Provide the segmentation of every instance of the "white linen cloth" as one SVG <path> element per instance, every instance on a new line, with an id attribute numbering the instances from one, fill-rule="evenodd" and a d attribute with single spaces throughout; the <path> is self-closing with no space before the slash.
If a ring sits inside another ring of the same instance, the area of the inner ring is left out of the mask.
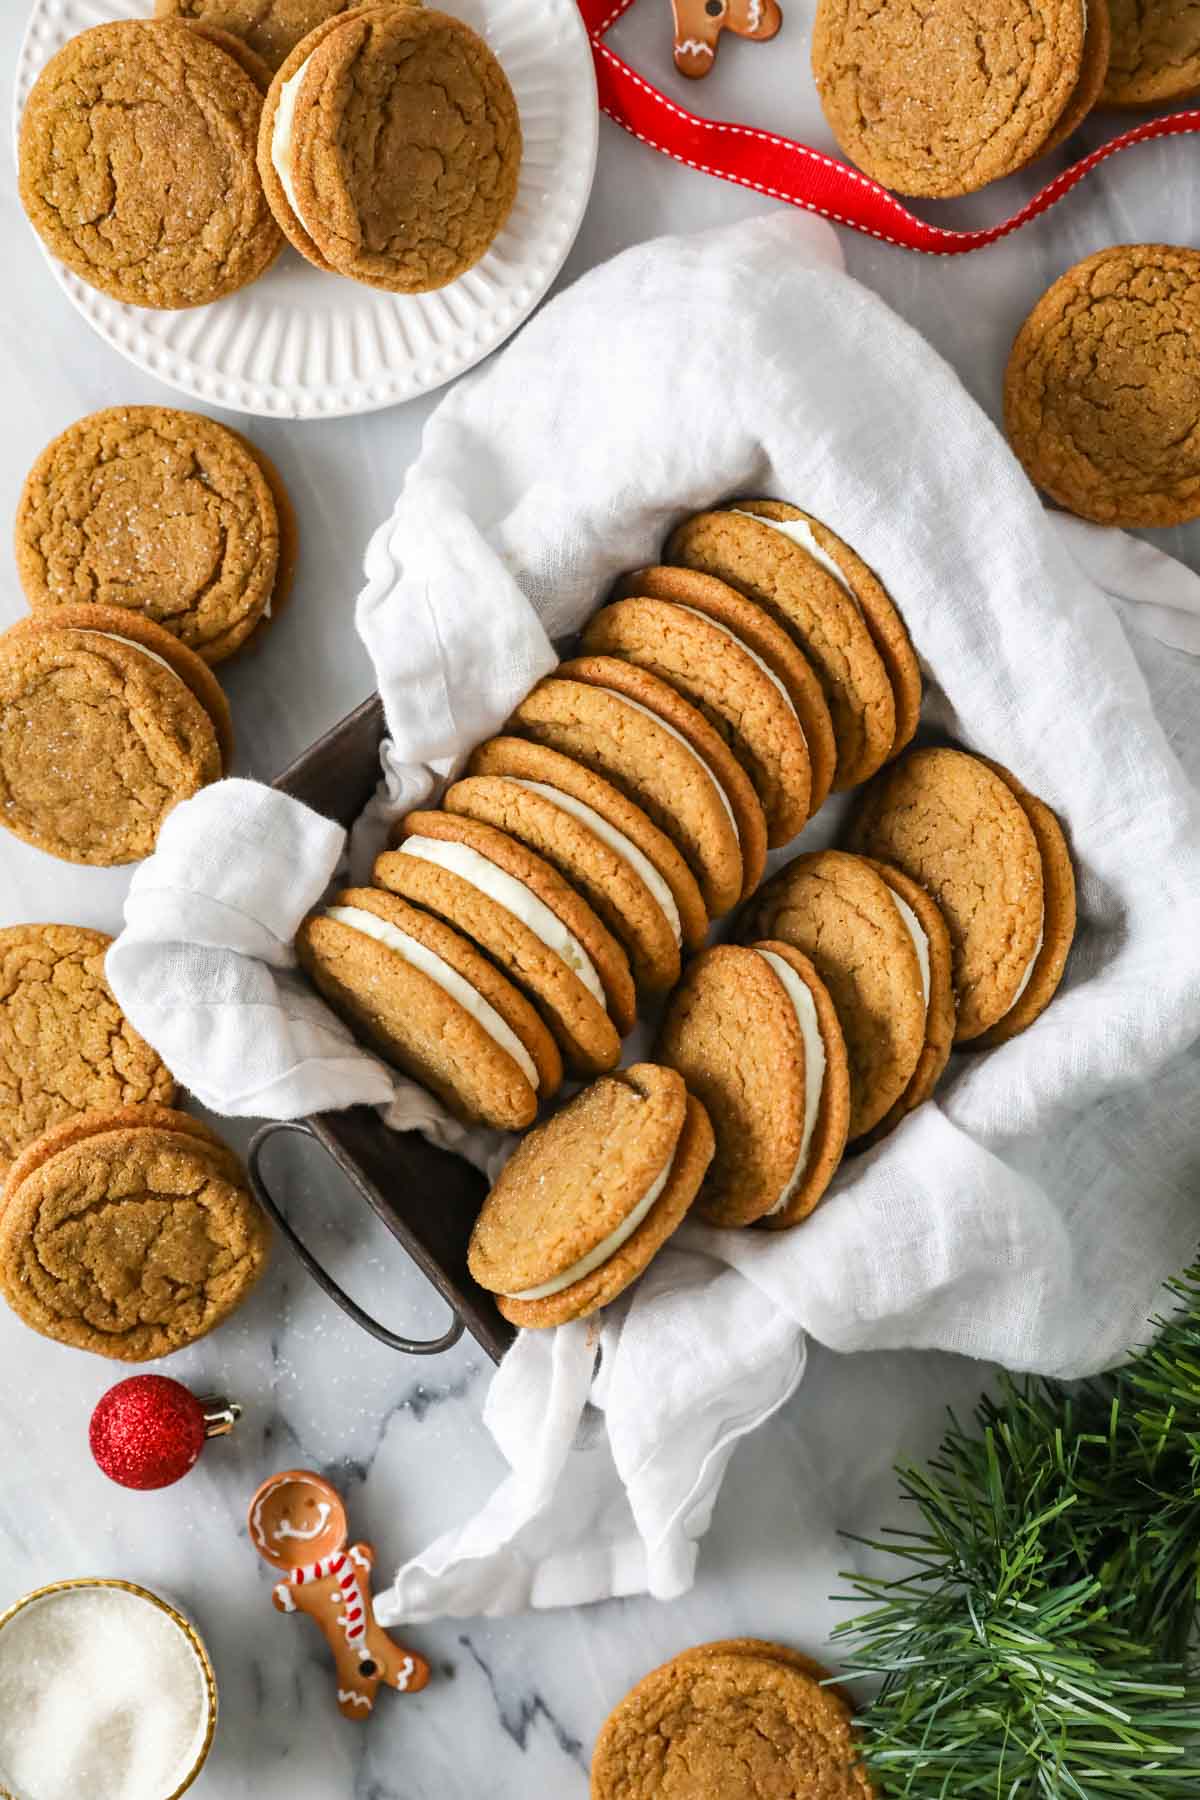
<path id="1" fill-rule="evenodd" d="M 384 1623 L 578 1602 L 645 1589 L 666 1598 L 686 1589 L 733 1444 L 785 1402 L 803 1375 L 806 1333 L 835 1348 L 934 1346 L 1059 1375 L 1097 1370 L 1141 1337 L 1163 1280 L 1194 1254 L 1200 1221 L 1192 1177 L 1200 997 L 1200 832 L 1194 723 L 1199 713 L 1200 583 L 1188 570 L 1121 534 L 1047 516 L 1001 437 L 929 346 L 841 269 L 835 235 L 817 222 L 783 212 L 728 231 L 643 245 L 584 277 L 436 410 L 393 515 L 371 543 L 358 617 L 387 708 L 389 797 L 363 824 L 376 840 L 381 813 L 417 803 L 555 661 L 550 641 L 578 627 L 619 571 L 653 559 L 677 518 L 736 493 L 795 498 L 846 538 L 882 576 L 906 618 L 928 675 L 927 720 L 1009 766 L 1065 820 L 1080 875 L 1081 928 L 1062 993 L 1032 1030 L 994 1053 L 956 1057 L 938 1094 L 881 1146 L 846 1163 L 827 1201 L 802 1229 L 779 1236 L 685 1226 L 634 1291 L 596 1320 L 520 1338 L 495 1377 L 484 1416 L 512 1470 L 484 1509 L 408 1564 L 376 1605 Z M 494 1164 L 497 1142 L 445 1125 L 433 1103 L 361 1050 L 292 972 L 291 934 L 333 874 L 342 834 L 292 802 L 247 782 L 224 782 L 177 809 L 136 878 L 108 972 L 122 1006 L 190 1088 L 219 1113 L 290 1116 L 362 1100 Z"/>

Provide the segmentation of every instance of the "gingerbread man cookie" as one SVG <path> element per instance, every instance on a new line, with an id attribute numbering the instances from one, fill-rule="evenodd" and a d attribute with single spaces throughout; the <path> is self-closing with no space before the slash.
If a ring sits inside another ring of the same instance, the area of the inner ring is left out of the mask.
<path id="1" fill-rule="evenodd" d="M 697 80 L 712 70 L 721 33 L 728 29 L 740 36 L 762 41 L 772 39 L 780 31 L 782 16 L 777 0 L 673 0 L 675 64 L 683 75 Z"/>
<path id="2" fill-rule="evenodd" d="M 318 1623 L 329 1644 L 336 1666 L 338 1706 L 344 1717 L 362 1719 L 370 1714 L 380 1683 L 411 1693 L 426 1686 L 430 1669 L 423 1658 L 394 1643 L 375 1622 L 369 1583 L 375 1551 L 366 1543 L 348 1544 L 347 1516 L 339 1495 L 323 1478 L 312 1472 L 291 1470 L 269 1478 L 256 1492 L 249 1510 L 249 1533 L 255 1550 L 283 1576 L 271 1591 L 274 1605 L 281 1613 L 305 1613 Z"/>

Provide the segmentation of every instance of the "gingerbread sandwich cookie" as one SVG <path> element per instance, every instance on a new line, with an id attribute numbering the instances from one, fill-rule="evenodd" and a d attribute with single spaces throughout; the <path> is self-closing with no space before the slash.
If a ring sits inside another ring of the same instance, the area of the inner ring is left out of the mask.
<path id="1" fill-rule="evenodd" d="M 236 1155 L 197 1119 L 158 1106 L 146 1105 L 89 1114 L 56 1126 L 29 1146 L 11 1167 L 0 1203 L 0 1293 L 23 1321 L 46 1337 L 111 1358 L 134 1362 L 149 1361 L 184 1347 L 220 1325 L 247 1296 L 265 1269 L 269 1247 L 268 1224 L 253 1199 Z"/>
<path id="2" fill-rule="evenodd" d="M 584 1076 L 605 1072 L 619 1061 L 620 1039 L 633 1027 L 636 1000 L 628 958 L 589 905 L 546 860 L 495 826 L 445 812 L 413 812 L 402 822 L 402 844 L 378 857 L 373 875 L 377 884 L 434 914 L 468 937 L 529 996 L 552 1031 L 573 1073 Z"/>
<path id="3" fill-rule="evenodd" d="M 517 193 L 523 143 L 517 105 L 502 67 L 481 37 L 450 14 L 406 3 L 362 5 L 325 21 L 298 43 L 278 69 L 263 110 L 257 157 L 266 195 L 280 226 L 297 249 L 317 266 L 388 291 L 415 293 L 439 288 L 461 276 L 484 256 L 507 220 Z"/>
<path id="4" fill-rule="evenodd" d="M 1086 26 L 1080 75 L 1069 101 L 1050 135 L 1033 160 L 1045 155 L 1066 141 L 1101 102 L 1111 58 L 1112 34 L 1109 0 L 1086 0 Z"/>
<path id="5" fill-rule="evenodd" d="M 472 754 L 468 766 L 471 775 L 500 775 L 552 789 L 559 802 L 573 801 L 598 817 L 627 844 L 631 844 L 665 886 L 670 902 L 636 859 L 631 858 L 673 924 L 677 918 L 682 948 L 693 952 L 703 944 L 710 924 L 697 881 L 672 840 L 654 824 L 648 814 L 618 789 L 583 764 L 543 744 L 511 736 L 502 736 L 487 741 Z"/>
<path id="6" fill-rule="evenodd" d="M 557 1115 L 524 1139 L 487 1198 L 472 1234 L 467 1264 L 478 1283 L 496 1294 L 500 1312 L 521 1327 L 545 1327 L 588 1316 L 623 1292 L 642 1272 L 691 1207 L 712 1154 L 713 1136 L 704 1109 L 686 1090 L 681 1076 L 650 1064 L 638 1064 L 594 1082 Z"/>
<path id="7" fill-rule="evenodd" d="M 1020 16 L 998 1 L 972 9 L 959 0 L 942 0 L 926 13 L 908 1 L 819 0 L 813 32 L 812 67 L 824 114 L 841 148 L 860 169 L 896 193 L 939 198 L 972 192 L 1028 163 L 1050 139 L 1079 82 L 1083 63 L 1087 11 L 1081 0 L 1039 0 Z"/>
<path id="8" fill-rule="evenodd" d="M 173 806 L 222 776 L 232 756 L 232 725 L 227 702 L 209 667 L 179 641 L 146 618 L 114 608 L 66 605 L 19 622 L 0 638 L 0 822 L 21 839 L 67 861 L 106 866 L 132 862 L 152 853 L 160 824 Z"/>
<path id="9" fill-rule="evenodd" d="M 803 727 L 785 687 L 763 660 L 724 623 L 677 602 L 641 597 L 618 601 L 602 609 L 585 628 L 582 648 L 591 655 L 618 657 L 664 680 L 696 707 L 721 735 L 751 778 L 764 812 L 769 848 L 787 843 L 802 830 L 810 815 L 812 790 L 811 762 Z"/>
<path id="10" fill-rule="evenodd" d="M 372 889 L 348 889 L 302 923 L 295 942 L 299 961 L 325 999 L 385 1058 L 426 1087 L 461 1121 L 518 1130 L 534 1120 L 540 1100 L 551 1098 L 562 1080 L 562 1063 L 552 1037 L 529 1002 L 475 946 L 445 922 L 391 894 Z"/>
<path id="11" fill-rule="evenodd" d="M 872 864 L 891 892 L 917 949 L 925 1004 L 925 1040 L 915 1070 L 906 1088 L 862 1144 L 874 1143 L 886 1136 L 912 1111 L 931 1096 L 946 1068 L 953 1045 L 957 1014 L 951 942 L 948 927 L 935 901 L 919 883 L 888 863 L 873 860 Z"/>
<path id="12" fill-rule="evenodd" d="M 252 80 L 258 90 L 264 97 L 269 88 L 273 72 L 270 66 L 250 46 L 245 39 L 223 28 L 207 22 L 188 20 L 189 29 L 213 44 L 236 62 Z"/>
<path id="13" fill-rule="evenodd" d="M 739 932 L 745 941 L 780 939 L 810 958 L 831 995 L 845 1039 L 851 1082 L 850 1140 L 856 1140 L 876 1128 L 905 1093 L 916 1074 L 926 1042 L 928 1009 L 923 964 L 928 954 L 919 920 L 873 866 L 861 858 L 833 850 L 799 855 L 775 875 L 747 909 Z"/>
<path id="14" fill-rule="evenodd" d="M 162 19 L 177 19 L 212 34 L 219 33 L 244 45 L 265 72 L 268 87 L 273 74 L 301 40 L 330 19 L 348 10 L 352 0 L 156 0 L 155 17 Z"/>
<path id="15" fill-rule="evenodd" d="M 290 556 L 281 557 L 281 524 L 274 489 L 278 479 L 243 438 L 208 417 L 167 407 L 113 407 L 78 421 L 47 446 L 27 477 L 18 508 L 15 538 L 18 571 L 32 610 L 49 614 L 62 605 L 97 604 L 141 615 L 158 624 L 212 665 L 234 654 L 269 613 L 291 575 Z"/>
<path id="16" fill-rule="evenodd" d="M 765 1795 L 804 1796 L 806 1800 L 872 1800 L 873 1789 L 860 1760 L 849 1701 L 810 1660 L 779 1646 L 743 1639 L 695 1647 L 643 1677 L 610 1714 L 597 1740 L 591 1764 L 591 1800 L 650 1800 L 650 1796 L 720 1796 L 722 1800 L 758 1800 Z"/>
<path id="17" fill-rule="evenodd" d="M 655 1055 L 667 1066 L 676 1069 L 707 1110 L 715 1137 L 715 1153 L 695 1209 L 698 1215 L 714 1225 L 733 1227 L 759 1222 L 776 1229 L 795 1225 L 813 1210 L 833 1178 L 845 1147 L 850 1116 L 850 1076 L 844 1040 L 832 1001 L 812 962 L 781 941 L 767 940 L 748 947 L 718 944 L 692 961 L 663 1021 Z"/>
<path id="18" fill-rule="evenodd" d="M 251 76 L 224 50 L 180 21 L 125 20 L 95 26 L 71 38 L 43 69 L 26 103 L 19 134 L 20 196 L 26 212 L 47 249 L 83 281 L 120 301 L 137 306 L 174 310 L 213 302 L 255 280 L 273 261 L 283 243 L 258 179 L 255 154 L 263 97 Z"/>
<path id="19" fill-rule="evenodd" d="M 863 612 L 844 579 L 824 562 L 805 516 L 788 507 L 795 519 L 767 519 L 738 508 L 699 514 L 679 525 L 666 546 L 669 560 L 715 575 L 740 591 L 794 637 L 817 675 L 830 711 L 837 747 L 836 790 L 859 784 L 877 770 L 892 753 L 896 740 L 896 699 L 888 672 Z"/>
<path id="20" fill-rule="evenodd" d="M 652 993 L 673 987 L 680 974 L 682 931 L 679 915 L 669 888 L 634 843 L 592 808 L 548 784 L 510 776 L 479 775 L 454 783 L 443 798 L 443 810 L 491 825 L 519 841 L 548 861 L 586 900 L 627 952 L 636 984 Z"/>
<path id="21" fill-rule="evenodd" d="M 156 1053 L 131 1026 L 115 1000 L 105 976 L 104 959 L 112 939 L 101 933 L 70 925 L 30 924 L 0 929 L 0 1178 L 30 1141 L 65 1120 L 93 1111 L 149 1102 L 171 1107 L 177 1094 L 173 1078 Z"/>
<path id="22" fill-rule="evenodd" d="M 896 866 L 934 897 L 950 932 L 958 1010 L 955 1042 L 976 1040 L 1004 1020 L 1027 992 L 1046 946 L 1046 876 L 1036 834 L 1023 804 L 1007 781 L 981 759 L 951 748 L 913 750 L 866 789 L 848 834 L 851 847 Z"/>
<path id="23" fill-rule="evenodd" d="M 695 569 L 654 564 L 623 575 L 613 588 L 613 600 L 646 597 L 673 602 L 702 614 L 733 633 L 782 686 L 801 725 L 809 755 L 811 788 L 810 811 L 816 813 L 829 795 L 834 777 L 837 750 L 831 717 L 819 682 L 797 642 L 760 607 L 720 579 Z"/>
<path id="24" fill-rule="evenodd" d="M 1190 99 L 1200 92 L 1200 20 L 1187 0 L 1109 0 L 1113 43 L 1101 101 L 1104 106 L 1131 109 L 1149 108 Z"/>
<path id="25" fill-rule="evenodd" d="M 1005 428 L 1011 445 L 1032 481 L 1061 506 L 1083 518 L 1126 527 L 1168 526 L 1200 517 L 1200 341 L 1194 327 L 1200 300 L 1200 251 L 1166 245 L 1123 245 L 1106 249 L 1072 267 L 1048 290 L 1021 327 L 1009 358 L 1004 385 Z"/>

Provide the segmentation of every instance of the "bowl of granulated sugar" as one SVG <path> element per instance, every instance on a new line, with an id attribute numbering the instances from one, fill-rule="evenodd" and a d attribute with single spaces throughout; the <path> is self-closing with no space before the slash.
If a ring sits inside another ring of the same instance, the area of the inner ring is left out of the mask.
<path id="1" fill-rule="evenodd" d="M 217 1695 L 212 1665 L 201 1639 L 184 1615 L 151 1591 L 120 1580 L 64 1580 L 25 1596 L 0 1617 L 0 1796 L 13 1800 L 177 1800 L 194 1781 L 207 1757 L 216 1725 Z"/>

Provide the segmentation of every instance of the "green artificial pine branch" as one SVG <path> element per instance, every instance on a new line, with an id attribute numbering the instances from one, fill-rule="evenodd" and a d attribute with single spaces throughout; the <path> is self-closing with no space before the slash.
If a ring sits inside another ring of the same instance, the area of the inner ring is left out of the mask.
<path id="1" fill-rule="evenodd" d="M 1168 1800 L 1185 1795 L 1200 1800 L 1200 1672 L 1189 1665 L 1200 1578 L 1200 1274 L 1199 1265 L 1174 1284 L 1177 1309 L 1121 1372 L 1073 1387 L 1036 1379 L 1003 1380 L 998 1398 L 981 1401 L 972 1433 L 952 1419 L 938 1454 L 925 1469 L 900 1469 L 901 1491 L 919 1515 L 919 1525 L 869 1545 L 900 1561 L 895 1575 L 851 1577 L 855 1596 L 872 1609 L 838 1628 L 855 1646 L 844 1662 L 848 1673 L 881 1678 L 880 1694 L 861 1715 L 864 1754 L 881 1800 Z"/>

